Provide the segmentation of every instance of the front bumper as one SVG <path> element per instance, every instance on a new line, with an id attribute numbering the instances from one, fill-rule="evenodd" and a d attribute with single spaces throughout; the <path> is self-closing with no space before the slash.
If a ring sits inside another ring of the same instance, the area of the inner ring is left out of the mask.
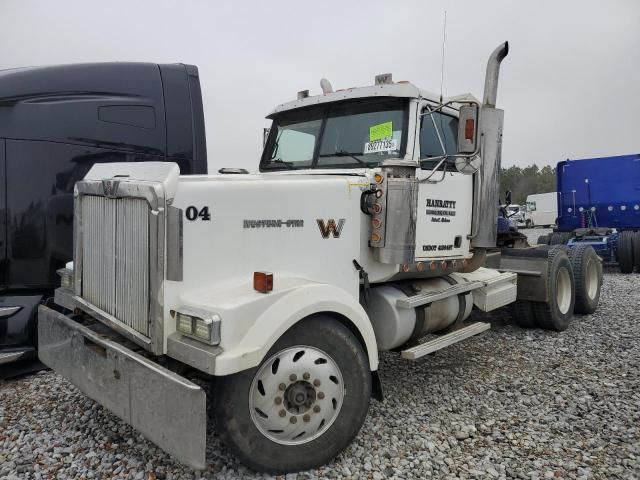
<path id="1" fill-rule="evenodd" d="M 96 401 L 141 432 L 148 439 L 184 463 L 196 469 L 205 469 L 206 423 L 206 395 L 202 388 L 127 348 L 105 335 L 100 334 L 64 315 L 44 306 L 40 306 L 38 322 L 38 345 L 40 361 L 66 378 L 88 396 Z"/>

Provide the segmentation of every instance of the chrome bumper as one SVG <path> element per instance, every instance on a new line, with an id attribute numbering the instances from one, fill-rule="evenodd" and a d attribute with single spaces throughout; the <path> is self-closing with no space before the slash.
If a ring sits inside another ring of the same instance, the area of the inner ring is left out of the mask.
<path id="1" fill-rule="evenodd" d="M 117 343 L 98 334 L 64 315 L 44 306 L 40 306 L 38 314 L 38 346 L 40 361 L 66 378 L 83 392 L 141 432 L 148 439 L 184 463 L 196 469 L 205 469 L 206 423 L 206 396 L 202 388 Z"/>

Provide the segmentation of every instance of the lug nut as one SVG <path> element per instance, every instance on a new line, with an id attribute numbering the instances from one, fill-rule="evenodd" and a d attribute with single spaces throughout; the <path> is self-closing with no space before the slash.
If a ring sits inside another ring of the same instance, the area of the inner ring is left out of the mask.
<path id="1" fill-rule="evenodd" d="M 321 400 L 325 398 L 325 394 L 322 392 L 318 392 L 317 397 Z"/>
<path id="2" fill-rule="evenodd" d="M 303 417 L 303 421 L 305 422 L 309 422 L 310 420 L 310 415 L 306 414 Z"/>
<path id="3" fill-rule="evenodd" d="M 279 416 L 281 417 L 285 417 L 286 413 L 287 412 L 283 409 L 282 408 L 279 412 Z"/>
<path id="4" fill-rule="evenodd" d="M 297 378 L 296 374 L 291 374 L 289 378 L 291 382 L 293 382 L 297 380 Z"/>
<path id="5" fill-rule="evenodd" d="M 313 409 L 313 410 L 315 413 L 319 413 L 321 409 L 319 405 L 315 405 Z"/>
<path id="6" fill-rule="evenodd" d="M 282 398 L 280 397 L 275 397 L 275 399 L 274 400 L 276 405 L 280 405 L 282 402 Z"/>
<path id="7" fill-rule="evenodd" d="M 281 391 L 285 391 L 286 389 L 286 385 L 283 383 L 281 383 L 279 384 L 279 388 Z"/>
<path id="8" fill-rule="evenodd" d="M 294 416 L 293 415 L 290 419 L 290 423 L 295 424 L 297 423 L 297 418 Z"/>
<path id="9" fill-rule="evenodd" d="M 321 383 L 319 379 L 315 379 L 313 383 L 314 386 L 319 387 Z"/>
<path id="10" fill-rule="evenodd" d="M 310 374 L 307 372 L 306 371 L 303 375 L 303 377 L 306 381 L 307 380 L 310 378 Z"/>

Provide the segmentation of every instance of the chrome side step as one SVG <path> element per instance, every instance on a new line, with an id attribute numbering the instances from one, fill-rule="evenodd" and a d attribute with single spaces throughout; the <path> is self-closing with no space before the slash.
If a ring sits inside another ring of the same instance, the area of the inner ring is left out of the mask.
<path id="1" fill-rule="evenodd" d="M 492 326 L 488 323 L 482 322 L 477 322 L 467 326 L 436 338 L 401 352 L 401 357 L 410 360 L 415 360 L 429 354 L 487 330 Z"/>
<path id="2" fill-rule="evenodd" d="M 0 352 L 0 365 L 11 363 L 19 360 L 23 358 L 35 357 L 35 349 L 31 347 L 17 349 L 9 352 Z"/>
<path id="3" fill-rule="evenodd" d="M 413 308 L 424 305 L 456 295 L 479 289 L 485 286 L 485 282 L 479 281 L 471 281 L 466 283 L 454 285 L 443 290 L 418 294 L 410 297 L 398 299 L 396 303 L 398 308 Z"/>

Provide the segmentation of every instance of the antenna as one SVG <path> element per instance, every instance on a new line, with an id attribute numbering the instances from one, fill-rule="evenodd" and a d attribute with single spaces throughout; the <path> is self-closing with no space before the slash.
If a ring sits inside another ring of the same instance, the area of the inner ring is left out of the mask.
<path id="1" fill-rule="evenodd" d="M 447 12 L 445 9 L 444 13 L 443 26 L 443 34 L 442 51 L 441 74 L 440 102 L 441 104 L 443 101 L 443 89 L 444 77 L 445 55 L 446 33 L 447 16 Z"/>

